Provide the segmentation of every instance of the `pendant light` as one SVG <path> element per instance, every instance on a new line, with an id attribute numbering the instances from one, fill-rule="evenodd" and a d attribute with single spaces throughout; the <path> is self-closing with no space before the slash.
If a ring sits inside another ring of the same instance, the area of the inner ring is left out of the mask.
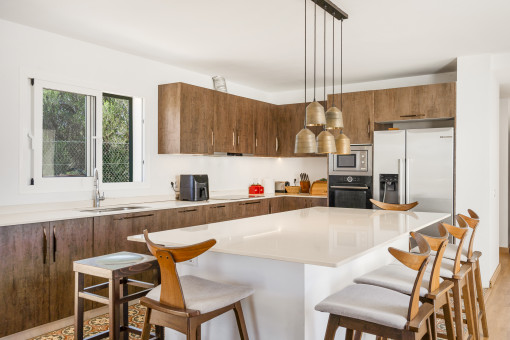
<path id="1" fill-rule="evenodd" d="M 344 134 L 342 129 L 339 135 L 335 138 L 335 142 L 337 151 L 336 154 L 346 155 L 351 153 L 350 143 L 350 139 Z M 343 18 L 341 21 L 341 89 L 340 106 L 340 110 L 343 110 Z"/>
<path id="2" fill-rule="evenodd" d="M 303 129 L 300 130 L 296 136 L 295 141 L 295 148 L 294 153 L 316 153 L 316 147 L 315 136 L 313 132 L 306 127 L 306 113 L 305 118 L 304 125 Z M 307 56 L 306 54 L 307 48 L 306 25 L 307 13 L 306 9 L 308 0 L 304 0 L 305 8 L 305 65 L 304 69 L 305 81 L 305 104 L 307 100 L 306 96 L 307 86 L 307 73 L 306 69 L 307 63 Z"/>
<path id="3" fill-rule="evenodd" d="M 322 126 L 326 124 L 325 112 L 324 108 L 320 103 L 316 101 L 316 10 L 317 6 L 315 3 L 314 8 L 314 97 L 313 102 L 308 105 L 306 109 L 306 126 Z M 306 33 L 306 27 L 305 29 L 305 35 Z"/>
<path id="4" fill-rule="evenodd" d="M 317 153 L 321 154 L 330 153 L 335 153 L 336 151 L 335 139 L 333 135 L 328 131 L 324 127 L 323 130 L 318 136 L 317 139 Z M 324 101 L 326 101 L 326 10 L 324 10 L 324 69 L 324 82 L 323 86 L 324 96 Z"/>
<path id="5" fill-rule="evenodd" d="M 343 129 L 344 125 L 343 124 L 343 116 L 342 111 L 335 106 L 335 73 L 335 21 L 333 18 L 332 33 L 332 41 L 333 39 L 332 49 L 332 105 L 326 112 L 326 129 Z"/>

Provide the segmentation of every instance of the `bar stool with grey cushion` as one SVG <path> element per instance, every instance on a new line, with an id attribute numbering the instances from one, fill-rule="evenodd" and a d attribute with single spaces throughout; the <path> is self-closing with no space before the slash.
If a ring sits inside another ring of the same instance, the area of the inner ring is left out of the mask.
<path id="1" fill-rule="evenodd" d="M 481 278 L 479 258 L 483 254 L 479 251 L 474 251 L 474 241 L 476 232 L 480 221 L 478 215 L 472 210 L 468 208 L 469 217 L 459 213 L 457 220 L 458 226 L 464 228 L 468 228 L 468 234 L 469 242 L 468 247 L 462 247 L 460 258 L 461 263 L 468 265 L 471 267 L 470 279 L 472 288 L 471 295 L 473 301 L 475 317 L 477 317 L 475 327 L 479 329 L 481 324 L 484 337 L 489 337 L 487 318 L 485 308 L 485 303 Z M 451 245 L 444 257 L 453 261 L 455 260 L 455 256 L 458 249 L 458 245 Z"/>
<path id="2" fill-rule="evenodd" d="M 434 307 L 433 321 L 431 325 L 436 325 L 436 315 L 442 312 L 444 316 L 447 334 L 446 335 L 449 340 L 455 339 L 455 335 L 453 327 L 453 320 L 451 312 L 450 295 L 449 291 L 454 287 L 452 282 L 441 280 L 440 275 L 441 263 L 443 258 L 443 254 L 448 243 L 449 234 L 443 225 L 438 226 L 441 237 L 432 237 L 421 235 L 428 243 L 431 249 L 435 251 L 437 255 L 434 260 L 430 260 L 427 269 L 432 269 L 424 275 L 420 289 L 420 301 L 431 303 Z M 416 272 L 397 262 L 382 267 L 355 279 L 354 282 L 360 284 L 368 284 L 394 290 L 407 295 L 411 295 L 413 290 L 416 276 Z M 437 340 L 437 332 L 436 327 L 432 327 L 432 338 Z M 411 237 L 415 238 L 417 234 L 411 233 Z M 424 251 L 420 248 L 419 253 Z"/>
<path id="3" fill-rule="evenodd" d="M 430 303 L 422 303 L 418 300 L 423 277 L 429 260 L 430 249 L 426 241 L 421 235 L 417 234 L 415 239 L 425 252 L 418 254 L 406 252 L 393 248 L 389 248 L 389 252 L 398 260 L 409 268 L 417 272 L 411 295 L 403 294 L 397 291 L 372 285 L 360 284 L 353 284 L 330 296 L 319 303 L 315 308 L 318 311 L 330 313 L 324 340 L 333 340 L 338 327 L 346 327 L 346 339 L 354 340 L 354 332 L 362 332 L 372 334 L 382 338 L 401 339 L 421 339 L 426 335 L 431 336 L 432 331 L 431 322 L 434 309 Z"/>
<path id="4" fill-rule="evenodd" d="M 217 241 L 211 240 L 189 246 L 169 248 L 157 245 L 150 241 L 147 230 L 144 230 L 145 240 L 150 251 L 158 260 L 161 272 L 161 285 L 155 288 L 144 297 L 140 299 L 140 303 L 148 308 L 145 316 L 142 339 L 148 340 L 151 324 L 167 327 L 186 334 L 188 340 L 201 339 L 201 324 L 232 309 L 236 317 L 241 339 L 248 340 L 248 335 L 241 306 L 241 300 L 253 294 L 254 290 L 248 287 L 234 285 L 216 282 L 193 276 L 179 276 L 176 269 L 176 263 L 190 260 L 210 249 Z"/>

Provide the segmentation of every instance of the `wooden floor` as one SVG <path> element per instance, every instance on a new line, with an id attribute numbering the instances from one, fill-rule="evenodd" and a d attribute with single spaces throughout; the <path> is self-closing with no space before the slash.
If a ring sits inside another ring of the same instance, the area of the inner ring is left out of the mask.
<path id="1" fill-rule="evenodd" d="M 489 335 L 491 339 L 510 339 L 510 255 L 507 250 L 505 251 L 500 251 L 500 257 L 501 271 L 498 278 L 490 292 L 487 302 L 486 310 L 488 319 Z"/>

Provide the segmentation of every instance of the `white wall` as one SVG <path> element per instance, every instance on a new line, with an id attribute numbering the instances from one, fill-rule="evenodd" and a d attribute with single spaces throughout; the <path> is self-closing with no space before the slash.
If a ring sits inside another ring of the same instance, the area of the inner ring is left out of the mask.
<path id="1" fill-rule="evenodd" d="M 0 175 L 0 206 L 44 202 L 83 200 L 91 199 L 92 189 L 80 192 L 41 194 L 20 194 L 19 174 L 22 170 L 19 163 L 20 143 L 26 143 L 24 127 L 20 126 L 21 115 L 26 113 L 22 94 L 26 92 L 28 76 L 94 88 L 114 93 L 145 97 L 147 139 L 148 185 L 143 188 L 127 190 L 106 191 L 106 197 L 171 194 L 169 182 L 181 173 L 209 173 L 212 190 L 229 190 L 246 189 L 252 178 L 272 177 L 278 180 L 291 180 L 301 172 L 308 172 L 313 180 L 327 175 L 326 160 L 315 158 L 278 159 L 274 158 L 222 157 L 157 155 L 157 84 L 181 81 L 204 87 L 213 87 L 210 75 L 199 74 L 154 61 L 135 56 L 28 27 L 0 20 L 0 45 L 2 49 L 0 56 L 0 154 L 1 158 Z M 266 101 L 271 101 L 269 94 L 247 87 L 228 82 L 227 85 L 230 93 Z"/>
<path id="2" fill-rule="evenodd" d="M 481 222 L 475 243 L 475 248 L 482 251 L 483 255 L 480 260 L 484 287 L 489 286 L 489 281 L 499 263 L 499 93 L 499 85 L 493 73 L 492 66 L 492 58 L 489 54 L 480 56 L 459 57 L 457 63 L 457 92 L 456 169 L 456 213 L 467 213 L 468 208 L 475 210 L 480 216 Z"/>
<path id="3" fill-rule="evenodd" d="M 499 247 L 508 247 L 508 232 L 509 202 L 508 198 L 509 188 L 509 183 L 508 178 L 509 174 L 508 170 L 509 160 L 509 140 L 510 122 L 509 118 L 510 112 L 510 99 L 500 99 L 500 121 L 499 125 L 500 129 L 500 186 L 500 213 L 499 236 Z"/>

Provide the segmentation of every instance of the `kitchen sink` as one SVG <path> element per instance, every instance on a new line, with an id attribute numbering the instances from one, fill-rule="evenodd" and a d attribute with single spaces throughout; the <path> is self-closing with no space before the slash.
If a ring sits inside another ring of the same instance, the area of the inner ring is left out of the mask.
<path id="1" fill-rule="evenodd" d="M 100 213 L 109 212 L 122 211 L 126 211 L 138 209 L 143 209 L 148 207 L 142 206 L 119 206 L 117 207 L 97 208 L 88 209 L 82 210 L 79 211 L 82 212 L 87 212 Z"/>

